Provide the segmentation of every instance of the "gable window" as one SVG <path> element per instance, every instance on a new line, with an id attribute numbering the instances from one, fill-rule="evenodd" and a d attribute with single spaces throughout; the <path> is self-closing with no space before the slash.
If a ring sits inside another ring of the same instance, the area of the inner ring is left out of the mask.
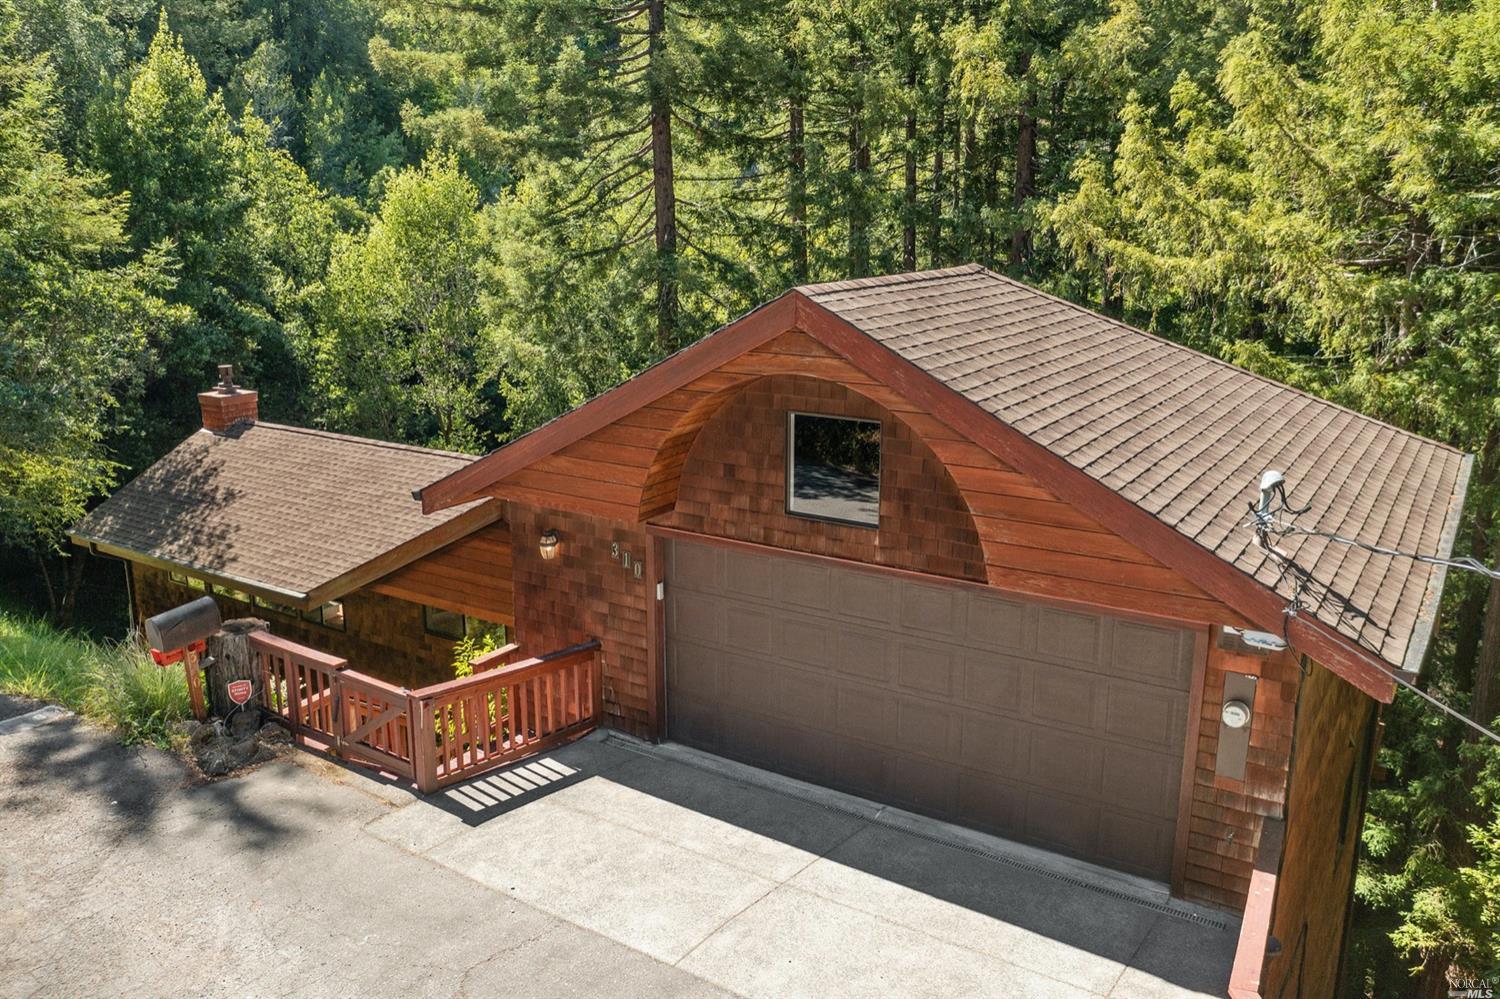
<path id="1" fill-rule="evenodd" d="M 879 512 L 881 424 L 876 421 L 792 412 L 788 419 L 787 512 L 795 515 L 871 527 L 879 526 Z"/>
<path id="2" fill-rule="evenodd" d="M 330 601 L 310 611 L 302 611 L 302 619 L 339 631 L 345 631 L 345 616 L 344 607 L 341 601 Z"/>

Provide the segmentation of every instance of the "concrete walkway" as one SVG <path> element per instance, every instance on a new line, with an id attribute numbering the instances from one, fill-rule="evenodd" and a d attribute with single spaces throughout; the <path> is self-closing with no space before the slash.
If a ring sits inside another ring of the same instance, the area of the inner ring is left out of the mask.
<path id="1" fill-rule="evenodd" d="M 70 719 L 0 738 L 0 997 L 57 994 L 451 995 L 874 996 L 1222 996 L 1234 944 L 1233 928 L 1194 910 L 1172 906 L 1130 879 L 1093 878 L 1089 869 L 883 810 L 678 749 L 597 736 L 428 799 L 303 754 L 235 780 L 190 787 L 177 760 L 150 750 L 126 750 Z"/>

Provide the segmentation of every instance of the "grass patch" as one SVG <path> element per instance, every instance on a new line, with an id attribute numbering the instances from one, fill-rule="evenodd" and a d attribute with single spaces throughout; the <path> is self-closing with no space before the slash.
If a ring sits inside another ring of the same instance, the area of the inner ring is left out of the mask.
<path id="1" fill-rule="evenodd" d="M 73 632 L 59 631 L 41 619 L 0 607 L 0 692 L 61 704 L 88 718 L 114 728 L 125 743 L 148 743 L 166 748 L 170 745 L 171 724 L 190 715 L 190 704 L 184 672 L 179 668 L 157 668 L 138 640 L 129 637 L 119 642 L 98 642 Z"/>

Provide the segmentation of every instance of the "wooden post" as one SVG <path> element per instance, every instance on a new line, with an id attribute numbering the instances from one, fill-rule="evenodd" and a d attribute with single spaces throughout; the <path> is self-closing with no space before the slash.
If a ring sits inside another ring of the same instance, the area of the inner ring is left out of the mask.
<path id="1" fill-rule="evenodd" d="M 433 736 L 430 725 L 431 713 L 421 699 L 415 693 L 409 693 L 407 703 L 408 730 L 410 739 L 410 757 L 418 790 L 424 794 L 430 793 L 436 789 Z"/>
<path id="2" fill-rule="evenodd" d="M 200 722 L 206 721 L 208 717 L 200 676 L 199 659 L 198 654 L 190 648 L 185 651 L 183 659 L 190 698 L 194 718 Z"/>

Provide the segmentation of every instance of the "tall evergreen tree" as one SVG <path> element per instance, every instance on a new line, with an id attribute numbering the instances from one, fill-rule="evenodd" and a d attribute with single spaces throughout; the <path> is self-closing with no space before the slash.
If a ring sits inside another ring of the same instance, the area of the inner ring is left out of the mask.
<path id="1" fill-rule="evenodd" d="M 59 134 L 66 117 L 55 92 L 53 72 L 45 55 L 24 55 L 11 0 L 0 0 L 0 543 L 27 554 L 35 565 L 53 615 L 66 623 L 71 613 L 83 560 L 63 558 L 63 532 L 83 514 L 87 503 L 113 483 L 118 468 L 108 446 L 123 427 L 150 363 L 150 344 L 182 318 L 160 299 L 173 285 L 168 261 L 154 247 L 133 253 L 125 232 L 126 199 L 109 195 L 100 177 L 74 168 L 60 152 Z"/>

